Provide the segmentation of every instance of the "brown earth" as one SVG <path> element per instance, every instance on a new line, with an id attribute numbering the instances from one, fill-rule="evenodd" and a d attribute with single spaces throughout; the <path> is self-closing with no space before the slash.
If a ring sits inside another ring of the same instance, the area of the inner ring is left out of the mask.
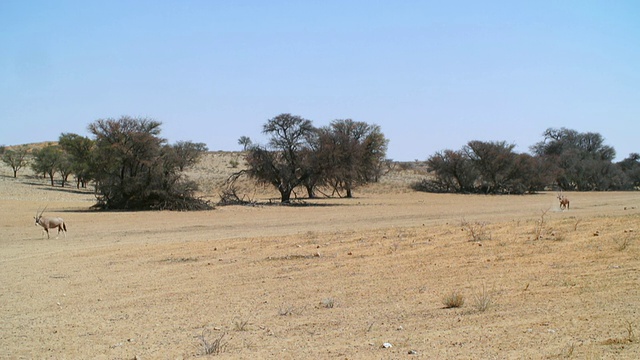
<path id="1" fill-rule="evenodd" d="M 406 184 L 425 175 L 416 170 L 392 171 L 379 183 L 355 191 L 356 198 L 307 200 L 299 206 L 230 206 L 204 212 L 97 212 L 89 209 L 94 200 L 92 192 L 51 186 L 24 170 L 14 180 L 8 167 L 0 167 L 0 272 L 0 359 L 175 359 L 212 357 L 226 359 L 531 359 L 564 358 L 589 359 L 640 359 L 640 240 L 640 192 L 570 193 L 571 210 L 560 211 L 554 192 L 525 196 L 488 196 L 427 194 L 409 191 Z M 229 165 L 240 154 L 211 153 L 188 174 L 201 183 L 205 195 L 216 201 L 220 181 L 237 169 Z M 68 229 L 67 237 L 44 239 L 32 220 L 37 208 L 47 205 L 47 213 L 65 218 Z M 276 195 L 264 188 L 253 189 L 246 182 L 247 197 L 263 202 Z M 446 309 L 443 300 L 456 292 L 464 298 L 463 306 Z M 204 341 L 210 344 L 221 338 L 221 353 L 205 356 Z"/>

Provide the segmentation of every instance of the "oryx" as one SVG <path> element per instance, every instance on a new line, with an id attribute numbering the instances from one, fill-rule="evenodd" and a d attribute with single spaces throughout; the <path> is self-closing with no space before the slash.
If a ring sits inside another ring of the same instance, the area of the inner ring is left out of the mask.
<path id="1" fill-rule="evenodd" d="M 563 210 L 567 209 L 568 210 L 570 206 L 570 200 L 565 196 L 561 193 L 557 195 L 557 199 L 559 200 L 560 205 L 560 209 Z"/>
<path id="2" fill-rule="evenodd" d="M 49 233 L 49 229 L 58 229 L 58 232 L 56 238 L 57 239 L 60 232 L 62 231 L 66 239 L 66 233 L 67 229 L 63 219 L 59 217 L 43 217 L 42 215 L 46 209 L 46 205 L 45 208 L 38 215 L 38 210 L 36 213 L 36 217 L 34 217 L 36 226 L 40 225 L 43 229 L 43 238 L 46 231 L 48 238 L 50 238 Z"/>

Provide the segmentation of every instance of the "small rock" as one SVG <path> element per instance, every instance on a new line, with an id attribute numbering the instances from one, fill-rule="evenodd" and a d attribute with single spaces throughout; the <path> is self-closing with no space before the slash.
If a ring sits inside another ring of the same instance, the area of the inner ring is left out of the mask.
<path id="1" fill-rule="evenodd" d="M 404 330 L 403 326 L 398 326 L 397 329 L 399 331 Z"/>
<path id="2" fill-rule="evenodd" d="M 416 350 L 409 350 L 408 353 L 410 355 L 416 355 L 418 354 Z"/>
<path id="3" fill-rule="evenodd" d="M 381 347 L 384 348 L 390 348 L 394 346 L 390 343 L 386 342 L 384 343 L 383 343 Z"/>

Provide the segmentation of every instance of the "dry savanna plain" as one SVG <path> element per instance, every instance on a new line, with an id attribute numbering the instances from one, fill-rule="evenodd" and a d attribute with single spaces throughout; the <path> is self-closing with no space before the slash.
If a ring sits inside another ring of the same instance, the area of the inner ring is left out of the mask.
<path id="1" fill-rule="evenodd" d="M 555 191 L 523 196 L 492 196 L 419 193 L 409 189 L 407 184 L 426 175 L 418 166 L 396 166 L 378 182 L 355 190 L 353 199 L 327 198 L 296 201 L 294 207 L 268 204 L 277 197 L 269 188 L 257 187 L 246 181 L 238 186 L 246 198 L 258 202 L 252 206 L 218 206 L 215 210 L 198 212 L 101 212 L 90 209 L 95 200 L 91 190 L 54 187 L 24 168 L 15 179 L 4 164 L 0 169 L 0 359 L 11 359 L 419 359 L 640 359 L 640 192 L 568 193 L 570 209 L 560 210 Z M 202 196 L 216 203 L 223 179 L 243 166 L 240 153 L 210 152 L 187 174 L 201 184 Z M 46 239 L 32 221 L 37 209 L 46 206 L 46 214 L 65 218 L 68 235 Z"/>

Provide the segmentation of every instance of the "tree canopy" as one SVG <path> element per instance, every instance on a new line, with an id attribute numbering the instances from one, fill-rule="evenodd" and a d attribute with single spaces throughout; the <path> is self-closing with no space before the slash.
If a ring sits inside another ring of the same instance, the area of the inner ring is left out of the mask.
<path id="1" fill-rule="evenodd" d="M 564 128 L 557 129 L 549 128 L 543 134 L 543 140 L 530 147 L 531 154 L 519 154 L 514 152 L 515 145 L 500 141 L 495 142 L 471 141 L 459 151 L 447 150 L 436 153 L 428 158 L 427 162 L 429 169 L 436 176 L 413 185 L 415 189 L 426 191 L 445 192 L 521 193 L 538 191 L 550 188 L 584 191 L 597 190 L 626 190 L 638 187 L 640 169 L 639 157 L 633 155 L 616 165 L 611 161 L 616 157 L 614 148 L 605 144 L 602 135 L 590 132 L 584 133 Z"/>
<path id="2" fill-rule="evenodd" d="M 167 145 L 166 140 L 159 137 L 161 123 L 151 119 L 125 117 L 118 119 L 99 119 L 89 125 L 89 131 L 96 137 L 91 167 L 91 173 L 96 183 L 98 207 L 106 209 L 160 209 L 181 210 L 204 209 L 211 208 L 207 203 L 193 197 L 198 185 L 193 182 L 185 179 L 180 170 L 192 163 L 199 153 L 207 149 L 200 144 L 179 143 L 175 146 Z"/>
<path id="3" fill-rule="evenodd" d="M 315 128 L 311 121 L 296 115 L 281 114 L 265 122 L 263 133 L 270 135 L 268 146 L 252 145 L 246 157 L 249 175 L 260 183 L 273 185 L 280 193 L 282 202 L 289 202 L 294 189 L 299 186 L 306 187 L 309 197 L 314 197 L 316 186 L 328 186 L 339 192 L 344 190 L 346 197 L 352 197 L 352 191 L 356 186 L 369 182 L 377 181 L 381 171 L 381 163 L 385 158 L 388 141 L 382 133 L 379 126 L 351 120 L 335 120 L 327 127 Z"/>
<path id="4" fill-rule="evenodd" d="M 18 177 L 17 176 L 17 172 L 24 167 L 27 163 L 27 151 L 26 147 L 22 146 L 14 150 L 10 149 L 6 149 L 3 147 L 0 148 L 0 154 L 3 162 L 12 168 L 14 178 Z"/>
<path id="5" fill-rule="evenodd" d="M 286 203 L 290 201 L 292 191 L 309 177 L 310 171 L 304 157 L 304 150 L 309 148 L 309 139 L 314 131 L 311 121 L 291 114 L 281 114 L 265 122 L 262 132 L 270 136 L 268 148 L 255 145 L 250 148 L 246 158 L 249 167 L 248 172 L 249 176 L 261 183 L 270 184 L 277 188 L 281 196 L 281 202 Z"/>

